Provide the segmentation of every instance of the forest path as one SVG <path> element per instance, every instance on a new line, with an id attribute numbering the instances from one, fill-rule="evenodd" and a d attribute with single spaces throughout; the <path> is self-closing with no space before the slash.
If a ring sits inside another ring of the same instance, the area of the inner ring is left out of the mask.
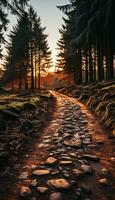
<path id="1" fill-rule="evenodd" d="M 19 174 L 16 178 L 16 182 L 15 186 L 11 187 L 10 194 L 3 195 L 1 194 L 0 200 L 16 200 L 20 199 L 37 200 L 95 200 L 99 199 L 102 200 L 114 200 L 114 185 L 113 187 L 114 173 L 115 155 L 113 155 L 114 151 L 114 141 L 109 139 L 107 131 L 99 124 L 99 120 L 81 103 L 72 97 L 68 97 L 57 92 L 51 92 L 56 99 L 56 108 L 53 114 L 52 120 L 44 130 L 39 139 L 36 139 L 35 146 L 30 146 L 28 152 L 24 154 L 24 159 L 20 169 Z M 19 198 L 19 192 L 22 195 Z"/>

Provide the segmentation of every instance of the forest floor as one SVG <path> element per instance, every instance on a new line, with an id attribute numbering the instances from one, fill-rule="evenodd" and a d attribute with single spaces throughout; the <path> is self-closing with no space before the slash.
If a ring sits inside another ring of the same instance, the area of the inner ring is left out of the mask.
<path id="1" fill-rule="evenodd" d="M 47 117 L 44 123 L 44 129 L 41 130 L 36 126 L 36 133 L 39 132 L 34 139 L 31 139 L 23 153 L 20 160 L 16 160 L 12 169 L 4 174 L 0 181 L 0 200 L 16 200 L 20 199 L 33 200 L 95 200 L 114 200 L 115 192 L 115 186 L 114 182 L 115 174 L 115 157 L 114 140 L 108 137 L 110 129 L 104 128 L 100 121 L 100 117 L 95 116 L 84 104 L 72 97 L 52 91 L 55 101 L 56 101 L 52 116 L 50 114 L 48 119 Z M 35 119 L 31 119 L 33 123 L 37 118 L 37 114 Z M 53 101 L 52 104 L 54 106 Z"/>

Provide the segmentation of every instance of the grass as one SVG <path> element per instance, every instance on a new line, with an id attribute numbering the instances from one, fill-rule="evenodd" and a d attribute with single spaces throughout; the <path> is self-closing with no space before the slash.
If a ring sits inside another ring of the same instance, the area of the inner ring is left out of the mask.
<path id="1" fill-rule="evenodd" d="M 37 104 L 38 106 L 40 102 L 40 97 L 37 95 L 23 96 L 19 97 L 15 95 L 0 95 L 0 112 L 2 112 L 4 110 L 9 110 L 14 112 L 19 113 L 23 110 L 26 109 L 32 109 L 36 108 Z"/>

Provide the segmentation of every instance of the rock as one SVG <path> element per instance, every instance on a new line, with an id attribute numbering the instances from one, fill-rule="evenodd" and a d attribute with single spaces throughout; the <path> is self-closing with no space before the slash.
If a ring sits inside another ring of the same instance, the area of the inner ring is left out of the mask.
<path id="1" fill-rule="evenodd" d="M 43 194 L 47 192 L 48 190 L 48 188 L 46 187 L 37 187 L 37 190 L 38 192 Z"/>
<path id="2" fill-rule="evenodd" d="M 55 171 L 51 172 L 52 175 L 56 175 L 60 173 L 60 171 L 58 170 L 53 170 Z"/>
<path id="3" fill-rule="evenodd" d="M 38 166 L 37 165 L 33 165 L 32 163 L 31 168 L 32 170 L 36 169 Z"/>
<path id="4" fill-rule="evenodd" d="M 83 154 L 82 157 L 86 159 L 88 159 L 92 161 L 98 162 L 100 159 L 100 158 L 94 155 L 88 154 Z"/>
<path id="5" fill-rule="evenodd" d="M 29 187 L 23 186 L 21 187 L 20 196 L 23 197 L 29 197 L 31 195 L 31 191 Z"/>
<path id="6" fill-rule="evenodd" d="M 81 164 L 81 168 L 84 173 L 88 174 L 92 174 L 93 172 L 93 170 L 91 166 L 83 164 L 82 166 Z"/>
<path id="7" fill-rule="evenodd" d="M 48 185 L 55 188 L 60 189 L 69 189 L 70 187 L 70 185 L 65 179 L 61 178 L 59 179 L 52 179 L 47 182 Z"/>
<path id="8" fill-rule="evenodd" d="M 107 178 L 102 178 L 104 179 L 99 179 L 99 181 L 98 182 L 102 185 L 104 186 L 105 184 L 105 186 L 108 185 L 108 181 Z"/>
<path id="9" fill-rule="evenodd" d="M 50 157 L 46 160 L 46 164 L 53 165 L 57 162 L 57 159 L 53 157 Z"/>
<path id="10" fill-rule="evenodd" d="M 50 200 L 63 200 L 62 194 L 59 192 L 55 192 L 50 195 Z"/>
<path id="11" fill-rule="evenodd" d="M 106 176 L 110 173 L 109 172 L 106 168 L 103 168 L 101 171 L 101 175 Z"/>
<path id="12" fill-rule="evenodd" d="M 66 160 L 65 161 L 61 161 L 60 164 L 63 165 L 67 165 L 72 164 L 72 161 Z"/>
<path id="13" fill-rule="evenodd" d="M 115 157 L 111 157 L 110 160 L 110 161 L 115 162 Z"/>
<path id="14" fill-rule="evenodd" d="M 77 169 L 73 169 L 73 172 L 76 177 L 79 177 L 83 175 L 84 173 L 81 171 Z"/>
<path id="15" fill-rule="evenodd" d="M 2 112 L 4 120 L 12 120 L 10 119 L 14 120 L 18 120 L 20 115 L 19 115 L 14 112 L 7 110 L 3 110 L 3 114 Z"/>
<path id="16" fill-rule="evenodd" d="M 45 170 L 44 168 L 44 170 L 42 169 L 40 170 L 34 170 L 32 174 L 33 175 L 40 176 L 45 175 L 47 175 L 51 172 L 49 170 Z"/>
<path id="17" fill-rule="evenodd" d="M 77 154 L 75 153 L 69 153 L 69 155 L 73 157 L 77 157 Z"/>
<path id="18" fill-rule="evenodd" d="M 37 185 L 38 184 L 36 179 L 35 179 L 31 181 L 30 186 L 32 187 L 36 187 Z"/>
<path id="19" fill-rule="evenodd" d="M 109 135 L 109 137 L 110 139 L 115 138 L 115 128 L 114 131 L 113 129 Z"/>
<path id="20" fill-rule="evenodd" d="M 38 148 L 42 148 L 46 145 L 43 143 L 42 143 L 38 145 Z"/>
<path id="21" fill-rule="evenodd" d="M 75 147 L 79 148 L 83 145 L 82 144 L 81 140 L 77 140 L 71 141 L 72 140 L 68 141 L 64 141 L 64 144 L 67 146 L 71 147 Z"/>
<path id="22" fill-rule="evenodd" d="M 23 180 L 28 178 L 28 172 L 23 172 L 19 177 L 19 179 Z"/>

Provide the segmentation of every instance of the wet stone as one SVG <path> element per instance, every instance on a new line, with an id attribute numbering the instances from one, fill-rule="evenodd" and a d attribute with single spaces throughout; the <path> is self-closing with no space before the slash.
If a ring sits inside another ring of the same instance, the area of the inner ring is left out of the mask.
<path id="1" fill-rule="evenodd" d="M 94 155 L 88 154 L 83 154 L 82 157 L 86 159 L 88 159 L 92 161 L 98 162 L 100 159 L 100 158 Z"/>
<path id="2" fill-rule="evenodd" d="M 37 170 L 33 171 L 32 175 L 40 176 L 45 175 L 51 174 L 50 173 L 50 171 L 49 170 L 41 169 L 42 170 Z"/>
<path id="3" fill-rule="evenodd" d="M 110 173 L 109 172 L 106 168 L 103 168 L 101 171 L 101 175 L 106 176 Z"/>
<path id="4" fill-rule="evenodd" d="M 55 188 L 60 189 L 69 189 L 70 187 L 70 185 L 65 179 L 61 178 L 59 179 L 52 179 L 47 182 L 48 185 Z"/>
<path id="5" fill-rule="evenodd" d="M 37 190 L 38 192 L 43 194 L 47 192 L 48 190 L 48 188 L 46 187 L 37 187 Z"/>
<path id="6" fill-rule="evenodd" d="M 23 172 L 19 177 L 20 180 L 23 180 L 28 178 L 28 172 Z"/>
<path id="7" fill-rule="evenodd" d="M 81 140 L 76 140 L 72 141 L 64 141 L 64 144 L 67 146 L 72 147 L 76 147 L 80 148 L 82 145 L 82 144 Z"/>
<path id="8" fill-rule="evenodd" d="M 108 185 L 108 179 L 106 178 L 102 178 L 104 179 L 99 179 L 98 183 L 99 182 L 102 186 L 104 186 Z"/>
<path id="9" fill-rule="evenodd" d="M 56 193 L 52 193 L 50 196 L 50 200 L 63 200 L 62 194 L 59 192 L 54 192 Z"/>
<path id="10" fill-rule="evenodd" d="M 29 197 L 31 195 L 31 191 L 29 187 L 22 186 L 21 188 L 20 195 L 22 197 Z"/>
<path id="11" fill-rule="evenodd" d="M 44 144 L 42 143 L 38 145 L 38 148 L 40 148 L 44 147 Z"/>
<path id="12" fill-rule="evenodd" d="M 36 187 L 37 185 L 38 184 L 36 179 L 35 179 L 31 181 L 30 186 L 32 187 Z"/>
<path id="13" fill-rule="evenodd" d="M 88 174 L 92 174 L 93 172 L 93 170 L 91 166 L 83 164 L 82 166 L 81 164 L 81 169 L 84 173 Z"/>
<path id="14" fill-rule="evenodd" d="M 62 165 L 67 165 L 72 164 L 72 161 L 64 160 L 59 163 Z"/>
<path id="15" fill-rule="evenodd" d="M 31 165 L 31 169 L 33 170 L 37 168 L 39 166 L 35 165 Z"/>
<path id="16" fill-rule="evenodd" d="M 77 177 L 79 177 L 83 175 L 84 174 L 83 171 L 81 171 L 77 169 L 73 169 L 73 174 Z"/>
<path id="17" fill-rule="evenodd" d="M 57 162 L 57 159 L 53 157 L 50 157 L 46 160 L 46 164 L 53 165 Z"/>

